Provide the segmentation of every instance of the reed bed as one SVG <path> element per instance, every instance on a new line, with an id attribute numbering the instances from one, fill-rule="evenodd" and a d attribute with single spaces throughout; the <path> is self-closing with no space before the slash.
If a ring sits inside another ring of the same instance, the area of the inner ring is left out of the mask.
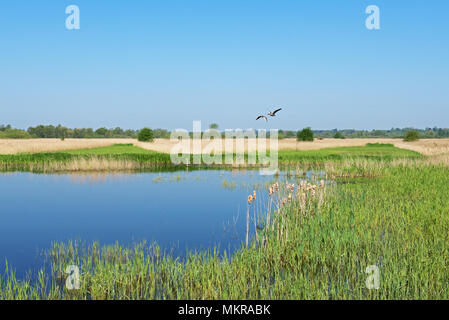
<path id="1" fill-rule="evenodd" d="M 0 155 L 0 171 L 23 171 L 43 173 L 74 172 L 102 172 L 125 171 L 131 171 L 157 169 L 171 166 L 170 156 L 165 154 L 109 154 L 102 155 L 80 154 L 58 153 L 42 153 L 40 154 L 6 155 Z"/>
<path id="2" fill-rule="evenodd" d="M 63 141 L 60 139 L 0 139 L 0 154 L 9 154 L 32 153 L 42 153 L 81 149 L 86 149 L 110 146 L 115 144 L 132 143 L 136 141 L 135 139 L 66 139 Z"/>
<path id="3" fill-rule="evenodd" d="M 60 172 L 97 171 L 115 171 L 148 170 L 162 166 L 172 166 L 170 155 L 166 153 L 162 153 L 146 150 L 131 144 L 116 144 L 111 146 L 98 148 L 71 150 L 62 152 L 7 155 L 0 155 L 0 171 Z M 339 163 L 354 159 L 376 160 L 385 162 L 397 159 L 420 159 L 425 157 L 413 151 L 396 148 L 392 145 L 379 144 L 375 143 L 360 147 L 331 148 L 312 151 L 280 151 L 278 155 L 279 164 L 287 167 L 300 164 L 303 166 L 307 165 L 316 167 L 326 163 Z M 249 155 L 247 153 L 242 156 L 243 163 L 236 162 L 237 154 L 232 155 L 234 160 L 232 164 L 227 164 L 227 156 L 223 153 L 220 164 L 215 164 L 210 167 L 246 168 L 259 167 L 261 164 L 248 164 Z M 190 155 L 190 166 L 202 166 L 194 161 L 194 155 Z"/>
<path id="4" fill-rule="evenodd" d="M 135 139 L 66 139 L 62 141 L 59 139 L 0 139 L 0 154 L 41 153 L 62 151 L 80 149 L 86 149 L 110 146 L 117 144 L 132 144 L 141 148 L 158 152 L 169 153 L 177 142 L 166 139 L 155 139 L 154 142 L 140 142 Z M 368 139 L 328 139 L 316 140 L 312 142 L 300 142 L 295 139 L 282 139 L 278 141 L 279 150 L 295 150 L 299 151 L 312 150 L 318 150 L 327 148 L 346 147 L 363 146 L 369 143 L 391 144 L 398 148 L 406 149 L 418 152 L 424 155 L 435 155 L 449 153 L 449 139 L 423 139 L 413 142 L 405 142 L 400 139 L 379 139 L 372 138 Z M 251 151 L 251 143 L 246 138 L 244 144 L 245 152 Z M 203 149 L 209 142 L 205 141 L 202 144 Z M 266 144 L 268 149 L 270 145 L 268 138 Z M 191 142 L 191 148 L 194 143 Z"/>
<path id="5" fill-rule="evenodd" d="M 117 244 L 102 247 L 97 243 L 84 247 L 75 242 L 61 243 L 52 246 L 48 255 L 51 262 L 51 273 L 41 271 L 28 280 L 17 281 L 11 268 L 0 278 L 0 299 L 449 299 L 449 184 L 449 172 L 444 164 L 427 163 L 423 160 L 408 160 L 394 164 L 361 159 L 327 167 L 337 173 L 344 173 L 355 166 L 354 183 L 303 182 L 291 183 L 286 181 L 267 185 L 265 191 L 251 192 L 248 197 L 248 218 L 258 221 L 253 236 L 242 243 L 242 248 L 231 256 L 218 254 L 218 250 L 189 253 L 183 261 L 164 253 L 155 244 L 147 245 L 143 243 L 125 248 Z M 64 285 L 67 275 L 63 272 L 68 265 L 80 266 L 80 289 L 68 290 Z M 380 285 L 378 289 L 367 289 L 365 268 L 374 265 L 380 270 Z M 359 183 L 357 176 L 376 176 Z"/>

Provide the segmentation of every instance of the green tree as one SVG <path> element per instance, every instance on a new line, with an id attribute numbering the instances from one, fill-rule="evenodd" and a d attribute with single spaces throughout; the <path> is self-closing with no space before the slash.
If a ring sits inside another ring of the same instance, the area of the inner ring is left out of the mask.
<path id="1" fill-rule="evenodd" d="M 98 129 L 95 131 L 95 135 L 96 134 L 100 136 L 104 136 L 103 137 L 107 134 L 108 130 L 105 128 L 103 127 Z"/>
<path id="2" fill-rule="evenodd" d="M 335 139 L 345 139 L 344 135 L 342 133 L 338 131 L 337 131 L 334 136 Z"/>
<path id="3" fill-rule="evenodd" d="M 314 134 L 310 127 L 307 127 L 302 130 L 297 132 L 297 140 L 300 141 L 313 141 L 314 139 Z"/>
<path id="4" fill-rule="evenodd" d="M 404 139 L 404 141 L 411 142 L 411 141 L 415 141 L 419 140 L 419 133 L 415 130 L 410 130 L 405 134 Z"/>
<path id="5" fill-rule="evenodd" d="M 147 128 L 143 128 L 140 132 L 139 131 L 138 138 L 139 141 L 148 142 L 152 142 L 153 140 L 153 132 L 151 129 Z"/>
<path id="6" fill-rule="evenodd" d="M 211 123 L 213 124 L 210 124 L 209 128 L 212 129 L 213 129 L 217 130 L 219 127 L 219 125 L 215 123 Z"/>

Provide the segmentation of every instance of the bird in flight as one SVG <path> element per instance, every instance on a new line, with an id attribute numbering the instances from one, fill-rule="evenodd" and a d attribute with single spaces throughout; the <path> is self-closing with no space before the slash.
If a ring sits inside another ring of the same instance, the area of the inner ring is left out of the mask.
<path id="1" fill-rule="evenodd" d="M 269 116 L 274 117 L 277 112 L 281 110 L 282 110 L 282 108 L 278 108 L 280 109 L 277 109 L 273 112 L 269 111 L 268 114 Z"/>
<path id="2" fill-rule="evenodd" d="M 258 120 L 261 118 L 263 118 L 267 121 L 266 122 L 268 121 L 266 116 L 262 115 L 260 115 L 255 119 Z"/>
<path id="3" fill-rule="evenodd" d="M 281 110 L 283 109 L 279 108 L 272 112 L 268 110 L 268 111 L 267 115 L 273 117 L 277 114 L 276 113 L 280 111 Z M 264 118 L 266 122 L 268 121 L 267 117 L 263 115 L 260 115 L 255 119 L 258 120 L 262 118 Z"/>

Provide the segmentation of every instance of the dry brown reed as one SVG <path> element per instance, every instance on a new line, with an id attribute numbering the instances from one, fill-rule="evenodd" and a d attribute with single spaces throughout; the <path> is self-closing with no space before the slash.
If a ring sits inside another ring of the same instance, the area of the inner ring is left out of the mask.
<path id="1" fill-rule="evenodd" d="M 0 154 L 36 153 L 41 152 L 50 152 L 80 149 L 86 149 L 110 146 L 116 144 L 133 143 L 137 140 L 131 139 L 66 139 L 63 141 L 60 139 L 0 139 Z"/>

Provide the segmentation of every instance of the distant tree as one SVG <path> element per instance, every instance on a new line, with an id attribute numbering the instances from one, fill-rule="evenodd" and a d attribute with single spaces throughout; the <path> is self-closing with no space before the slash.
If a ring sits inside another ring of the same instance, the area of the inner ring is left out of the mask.
<path id="1" fill-rule="evenodd" d="M 168 138 L 170 138 L 170 134 L 166 129 L 162 129 L 158 128 L 153 130 L 153 135 L 155 139 Z"/>
<path id="2" fill-rule="evenodd" d="M 405 135 L 403 140 L 408 142 L 415 141 L 419 140 L 419 133 L 415 130 L 409 130 Z"/>
<path id="3" fill-rule="evenodd" d="M 124 132 L 123 129 L 119 128 L 121 127 L 116 127 L 116 128 L 112 130 L 112 134 L 117 137 L 122 136 L 123 136 Z"/>
<path id="4" fill-rule="evenodd" d="M 66 138 L 67 136 L 68 129 L 65 127 L 61 125 L 59 125 L 55 128 L 55 132 L 56 138 L 61 138 L 59 139 L 64 140 L 65 136 Z"/>
<path id="5" fill-rule="evenodd" d="M 337 131 L 334 136 L 335 139 L 345 139 L 344 135 L 342 133 L 338 131 Z"/>
<path id="6" fill-rule="evenodd" d="M 295 136 L 295 132 L 290 130 L 286 130 L 285 133 L 285 137 L 288 138 L 294 138 Z"/>
<path id="7" fill-rule="evenodd" d="M 215 123 L 211 123 L 213 124 L 210 124 L 209 128 L 212 129 L 213 129 L 217 130 L 219 127 L 219 125 Z"/>
<path id="8" fill-rule="evenodd" d="M 300 141 L 313 141 L 314 139 L 314 134 L 310 127 L 307 127 L 302 130 L 297 132 L 297 140 Z"/>
<path id="9" fill-rule="evenodd" d="M 0 127 L 0 131 L 5 131 L 9 129 L 11 129 L 11 125 L 7 124 L 9 125 L 4 126 L 6 125 L 1 125 Z"/>
<path id="10" fill-rule="evenodd" d="M 139 141 L 148 142 L 152 142 L 154 137 L 153 132 L 151 129 L 147 128 L 143 128 L 139 133 L 138 135 L 138 139 Z"/>
<path id="11" fill-rule="evenodd" d="M 0 132 L 0 139 L 27 139 L 32 138 L 28 132 L 20 129 L 6 129 L 1 131 Z"/>
<path id="12" fill-rule="evenodd" d="M 106 136 L 106 135 L 108 131 L 106 128 L 102 127 L 103 128 L 99 128 L 95 131 L 95 135 L 96 134 L 100 136 Z"/>

